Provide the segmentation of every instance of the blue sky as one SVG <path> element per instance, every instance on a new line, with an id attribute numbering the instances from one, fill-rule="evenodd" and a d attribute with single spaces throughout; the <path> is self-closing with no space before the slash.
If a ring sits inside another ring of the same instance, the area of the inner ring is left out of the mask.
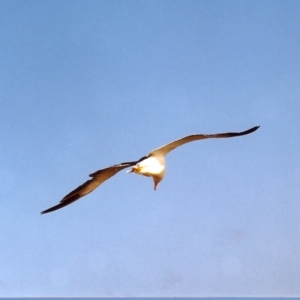
<path id="1" fill-rule="evenodd" d="M 0 246 L 0 296 L 300 296 L 300 256 L 299 213 L 300 83 L 300 3 L 295 1 L 10 1 L 0 1 L 0 181 Z M 155 193 L 151 179 L 122 171 L 91 194 L 69 206 L 47 215 L 40 215 L 40 211 L 58 203 L 62 197 L 87 179 L 90 173 L 114 164 L 138 159 L 157 147 L 188 134 L 242 131 L 257 125 L 262 126 L 256 133 L 239 138 L 198 141 L 184 146 L 167 155 L 167 174 Z"/>

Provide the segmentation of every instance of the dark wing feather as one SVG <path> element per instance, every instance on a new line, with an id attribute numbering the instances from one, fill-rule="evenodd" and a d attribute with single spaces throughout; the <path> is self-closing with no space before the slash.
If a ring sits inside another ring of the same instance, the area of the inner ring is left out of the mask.
<path id="1" fill-rule="evenodd" d="M 61 200 L 59 204 L 41 212 L 43 214 L 51 212 L 57 210 L 70 204 L 93 191 L 95 189 L 101 184 L 108 179 L 113 176 L 120 171 L 128 167 L 135 165 L 138 162 L 127 162 L 109 167 L 95 172 L 89 175 L 93 179 L 88 180 L 84 183 L 68 194 Z"/>
<path id="2" fill-rule="evenodd" d="M 164 156 L 168 154 L 169 152 L 182 145 L 186 143 L 191 142 L 197 140 L 212 138 L 226 138 L 240 136 L 249 134 L 255 131 L 260 127 L 256 126 L 252 128 L 242 132 L 233 132 L 214 134 L 198 134 L 190 135 L 165 145 L 152 151 L 149 155 L 157 155 Z"/>

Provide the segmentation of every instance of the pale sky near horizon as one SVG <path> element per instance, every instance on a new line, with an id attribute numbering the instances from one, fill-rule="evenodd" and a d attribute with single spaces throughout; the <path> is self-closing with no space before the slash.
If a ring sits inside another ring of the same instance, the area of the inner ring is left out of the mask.
<path id="1" fill-rule="evenodd" d="M 300 1 L 294 1 L 75 1 L 4 1 L 0 2 L 0 196 L 0 297 L 17 296 L 291 296 L 300 296 L 300 184 L 299 150 L 300 146 Z M 255 133 L 242 137 L 194 142 L 177 149 L 167 156 L 167 174 L 154 193 L 151 179 L 122 171 L 87 196 L 67 207 L 46 215 L 40 215 L 41 211 L 58 203 L 65 195 L 88 179 L 88 174 L 114 164 L 138 159 L 159 146 L 192 133 L 214 133 L 245 130 L 256 125 L 262 126 Z"/>

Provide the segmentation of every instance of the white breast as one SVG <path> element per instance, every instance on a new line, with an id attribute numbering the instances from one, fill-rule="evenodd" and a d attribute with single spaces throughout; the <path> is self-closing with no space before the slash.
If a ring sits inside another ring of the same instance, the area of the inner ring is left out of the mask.
<path id="1" fill-rule="evenodd" d="M 165 161 L 164 157 L 158 157 L 152 156 L 142 161 L 137 165 L 140 167 L 141 167 L 139 172 L 141 175 L 148 176 L 153 176 L 162 174 L 163 175 L 165 171 Z"/>

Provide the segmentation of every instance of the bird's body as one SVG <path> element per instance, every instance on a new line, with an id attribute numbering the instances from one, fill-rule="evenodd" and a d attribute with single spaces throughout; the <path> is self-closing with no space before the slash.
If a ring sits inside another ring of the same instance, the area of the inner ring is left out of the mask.
<path id="1" fill-rule="evenodd" d="M 95 189 L 106 180 L 125 168 L 132 167 L 128 172 L 132 172 L 141 175 L 153 178 L 154 184 L 154 189 L 156 190 L 158 184 L 163 178 L 165 174 L 166 168 L 165 156 L 171 151 L 180 146 L 186 143 L 198 140 L 212 138 L 226 138 L 240 136 L 249 134 L 257 130 L 260 126 L 256 126 L 248 130 L 241 132 L 233 132 L 207 135 L 203 134 L 198 134 L 190 135 L 165 145 L 154 150 L 137 161 L 123 163 L 100 170 L 89 175 L 89 176 L 93 178 L 87 181 L 68 194 L 61 200 L 59 204 L 41 212 L 42 214 L 51 212 L 61 208 L 70 204 L 93 191 Z"/>
<path id="2" fill-rule="evenodd" d="M 148 177 L 152 177 L 154 181 L 154 189 L 156 190 L 158 184 L 163 178 L 165 174 L 166 165 L 164 156 L 159 156 L 151 155 L 138 163 L 129 170 L 128 173 L 133 172 L 137 174 L 143 175 Z"/>

